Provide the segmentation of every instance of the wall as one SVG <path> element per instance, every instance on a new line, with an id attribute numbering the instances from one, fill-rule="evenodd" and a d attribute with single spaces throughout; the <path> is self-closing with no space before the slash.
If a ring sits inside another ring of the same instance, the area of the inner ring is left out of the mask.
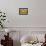
<path id="1" fill-rule="evenodd" d="M 46 5 L 46 0 L 23 0 L 25 1 L 21 0 L 0 0 L 0 9 L 5 12 L 6 12 L 7 17 L 8 21 L 5 26 L 9 28 L 8 29 L 10 28 L 13 32 L 13 30 L 16 31 L 21 31 L 20 34 L 21 32 L 20 36 L 26 33 L 27 35 L 28 31 L 30 34 L 31 31 L 46 31 L 46 7 L 45 3 Z M 18 12 L 19 8 L 21 8 L 22 7 L 28 7 L 29 9 L 29 15 L 25 16 L 20 16 Z M 25 33 L 22 32 L 24 31 Z M 23 5 L 23 3 L 24 3 L 24 4 Z M 25 32 L 25 31 L 26 31 L 27 32 Z M 17 37 L 17 34 L 16 35 Z M 17 38 L 17 40 L 18 40 L 18 39 Z M 45 33 L 46 33 L 46 32 L 45 32 Z"/>
<path id="2" fill-rule="evenodd" d="M 46 2 L 45 4 L 46 0 L 32 0 L 32 22 L 31 20 L 32 26 L 33 26 L 46 27 L 46 20 L 45 22 L 46 18 L 46 5 L 45 7 Z"/>
<path id="3" fill-rule="evenodd" d="M 6 12 L 7 18 L 9 22 L 5 25 L 8 27 L 12 27 L 19 26 L 24 26 L 30 24 L 30 22 L 29 20 L 31 19 L 28 17 L 32 17 L 30 16 L 26 15 L 28 16 L 19 16 L 19 8 L 23 7 L 21 8 L 25 7 L 23 8 L 29 8 L 29 10 L 30 10 L 31 9 L 30 4 L 30 0 L 24 0 L 26 1 L 20 0 L 15 1 L 17 0 L 6 0 L 8 1 L 4 0 L 1 0 L 0 3 L 1 7 L 0 8 L 1 10 Z M 32 13 L 29 11 L 29 15 Z M 27 22 L 28 20 L 29 22 Z"/>
<path id="4" fill-rule="evenodd" d="M 1 10 L 6 12 L 7 17 L 8 21 L 6 25 L 8 27 L 46 27 L 46 7 L 45 3 L 46 5 L 46 0 L 0 0 L 0 8 Z M 29 14 L 27 16 L 23 16 L 19 15 L 19 11 L 18 13 L 20 7 L 21 8 L 22 7 L 23 7 L 27 8 L 25 7 L 29 8 Z"/>

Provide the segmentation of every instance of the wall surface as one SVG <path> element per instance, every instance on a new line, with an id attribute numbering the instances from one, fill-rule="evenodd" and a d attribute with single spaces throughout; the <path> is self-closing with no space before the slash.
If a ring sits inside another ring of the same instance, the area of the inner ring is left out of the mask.
<path id="1" fill-rule="evenodd" d="M 0 9 L 5 12 L 6 12 L 8 22 L 6 23 L 6 27 L 46 27 L 46 0 L 0 0 Z M 19 8 L 29 8 L 29 14 L 27 16 L 23 15 L 25 16 L 19 15 Z"/>
<path id="2" fill-rule="evenodd" d="M 38 31 L 39 32 L 39 31 L 45 31 L 44 33 L 46 33 L 46 0 L 0 0 L 0 10 L 2 10 L 3 12 L 6 12 L 6 15 L 7 15 L 7 22 L 5 22 L 5 26 L 8 27 L 8 29 L 10 29 L 10 31 L 19 31 L 19 33 L 18 34 L 14 32 L 13 35 L 11 34 L 11 37 L 13 37 L 13 39 L 15 40 L 14 42 L 14 46 L 15 46 L 15 42 L 16 42 L 16 46 L 20 45 L 20 42 L 18 43 L 18 41 L 16 41 L 16 38 L 18 40 L 19 39 L 19 37 L 23 36 L 23 35 L 28 33 L 28 34 L 31 34 L 32 33 L 32 31 Z M 24 15 L 23 17 L 22 15 L 19 15 L 19 8 L 29 8 L 29 14 L 27 16 Z M 2 34 L 1 32 L 0 34 Z M 0 36 L 2 38 L 2 36 Z M 37 33 L 37 32 L 34 32 Z M 14 37 L 15 34 L 15 37 Z M 0 29 L 1 30 L 1 29 Z M 43 32 L 42 32 L 43 33 Z M 19 33 L 20 33 L 20 34 Z"/>
<path id="3" fill-rule="evenodd" d="M 46 4 L 45 6 L 46 2 L 45 4 L 46 0 L 32 0 L 32 18 L 31 25 L 33 26 L 46 27 Z"/>

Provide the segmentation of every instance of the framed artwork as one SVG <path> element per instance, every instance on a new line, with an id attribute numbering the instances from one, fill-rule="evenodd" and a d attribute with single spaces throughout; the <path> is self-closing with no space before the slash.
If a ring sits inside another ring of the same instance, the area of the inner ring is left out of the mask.
<path id="1" fill-rule="evenodd" d="M 28 15 L 28 8 L 19 8 L 19 15 Z"/>

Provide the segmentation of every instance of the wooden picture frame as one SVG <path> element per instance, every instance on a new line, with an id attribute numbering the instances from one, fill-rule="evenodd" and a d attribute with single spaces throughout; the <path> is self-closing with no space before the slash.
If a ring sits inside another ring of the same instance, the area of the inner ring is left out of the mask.
<path id="1" fill-rule="evenodd" d="M 19 8 L 19 15 L 28 15 L 28 8 Z"/>

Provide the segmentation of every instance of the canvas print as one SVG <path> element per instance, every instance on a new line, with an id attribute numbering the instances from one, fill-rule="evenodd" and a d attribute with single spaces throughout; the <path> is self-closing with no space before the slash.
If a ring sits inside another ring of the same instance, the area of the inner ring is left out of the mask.
<path id="1" fill-rule="evenodd" d="M 19 8 L 19 15 L 28 15 L 28 8 Z"/>

